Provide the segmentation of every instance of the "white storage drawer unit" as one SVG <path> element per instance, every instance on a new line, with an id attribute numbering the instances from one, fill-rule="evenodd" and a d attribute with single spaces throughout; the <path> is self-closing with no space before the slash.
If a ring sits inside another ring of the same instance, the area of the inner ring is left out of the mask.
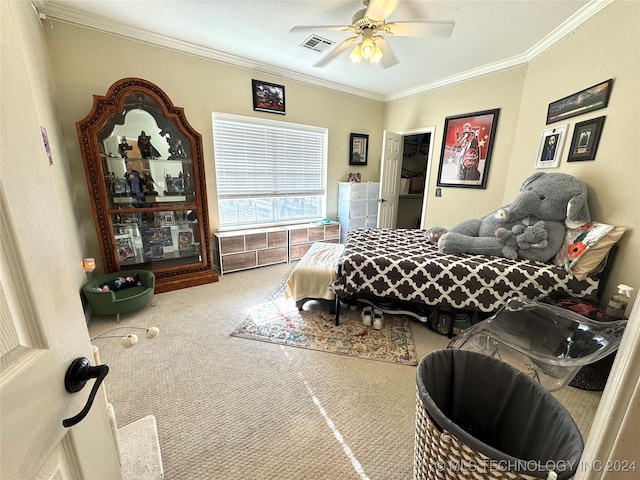
<path id="1" fill-rule="evenodd" d="M 378 206 L 378 201 L 380 185 L 378 182 L 354 183 L 356 182 L 339 182 L 338 217 L 341 233 L 340 239 L 341 243 L 345 242 L 349 231 L 359 228 L 375 228 L 377 224 Z"/>

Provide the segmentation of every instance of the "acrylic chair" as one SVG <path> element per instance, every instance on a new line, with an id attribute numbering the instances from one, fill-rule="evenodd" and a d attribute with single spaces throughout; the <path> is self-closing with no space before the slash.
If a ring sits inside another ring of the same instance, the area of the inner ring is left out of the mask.
<path id="1" fill-rule="evenodd" d="M 490 318 L 480 322 L 465 330 L 451 341 L 448 348 L 474 351 L 498 358 L 527 373 L 549 391 L 555 391 L 568 384 L 582 367 L 595 362 L 616 351 L 621 340 L 627 321 L 597 322 L 569 310 L 535 301 L 518 297 L 508 300 L 505 306 Z"/>

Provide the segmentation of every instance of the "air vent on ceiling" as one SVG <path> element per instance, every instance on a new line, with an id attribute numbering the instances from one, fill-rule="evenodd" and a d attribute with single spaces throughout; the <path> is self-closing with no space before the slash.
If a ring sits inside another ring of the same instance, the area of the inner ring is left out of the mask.
<path id="1" fill-rule="evenodd" d="M 308 48 L 315 51 L 321 52 L 336 42 L 320 37 L 316 35 L 312 35 L 301 44 L 300 46 Z"/>

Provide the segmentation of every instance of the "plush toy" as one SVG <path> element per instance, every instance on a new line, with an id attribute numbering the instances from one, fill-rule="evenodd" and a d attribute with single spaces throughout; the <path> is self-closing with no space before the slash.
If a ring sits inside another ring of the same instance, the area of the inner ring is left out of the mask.
<path id="1" fill-rule="evenodd" d="M 522 185 L 521 192 L 513 202 L 482 218 L 466 220 L 448 230 L 442 227 L 433 227 L 427 230 L 430 241 L 438 245 L 439 251 L 449 254 L 464 253 L 500 256 L 512 259 L 518 258 L 546 262 L 552 259 L 563 244 L 567 228 L 576 228 L 590 221 L 586 185 L 576 177 L 561 173 L 545 173 L 539 172 L 526 179 Z"/>

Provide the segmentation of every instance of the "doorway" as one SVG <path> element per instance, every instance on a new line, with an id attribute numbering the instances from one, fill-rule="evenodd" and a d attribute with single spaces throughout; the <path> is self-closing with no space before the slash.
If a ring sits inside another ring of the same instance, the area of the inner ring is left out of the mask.
<path id="1" fill-rule="evenodd" d="M 377 228 L 402 228 L 415 229 L 424 228 L 426 205 L 429 189 L 429 182 L 433 151 L 435 126 L 395 133 L 386 129 L 383 133 L 383 148 L 381 164 L 379 210 Z"/>
<path id="2" fill-rule="evenodd" d="M 427 176 L 427 170 L 431 140 L 431 132 L 426 132 L 407 135 L 403 135 L 403 150 L 398 207 L 397 228 L 416 229 L 421 227 L 421 223 L 425 197 L 425 187 Z"/>

